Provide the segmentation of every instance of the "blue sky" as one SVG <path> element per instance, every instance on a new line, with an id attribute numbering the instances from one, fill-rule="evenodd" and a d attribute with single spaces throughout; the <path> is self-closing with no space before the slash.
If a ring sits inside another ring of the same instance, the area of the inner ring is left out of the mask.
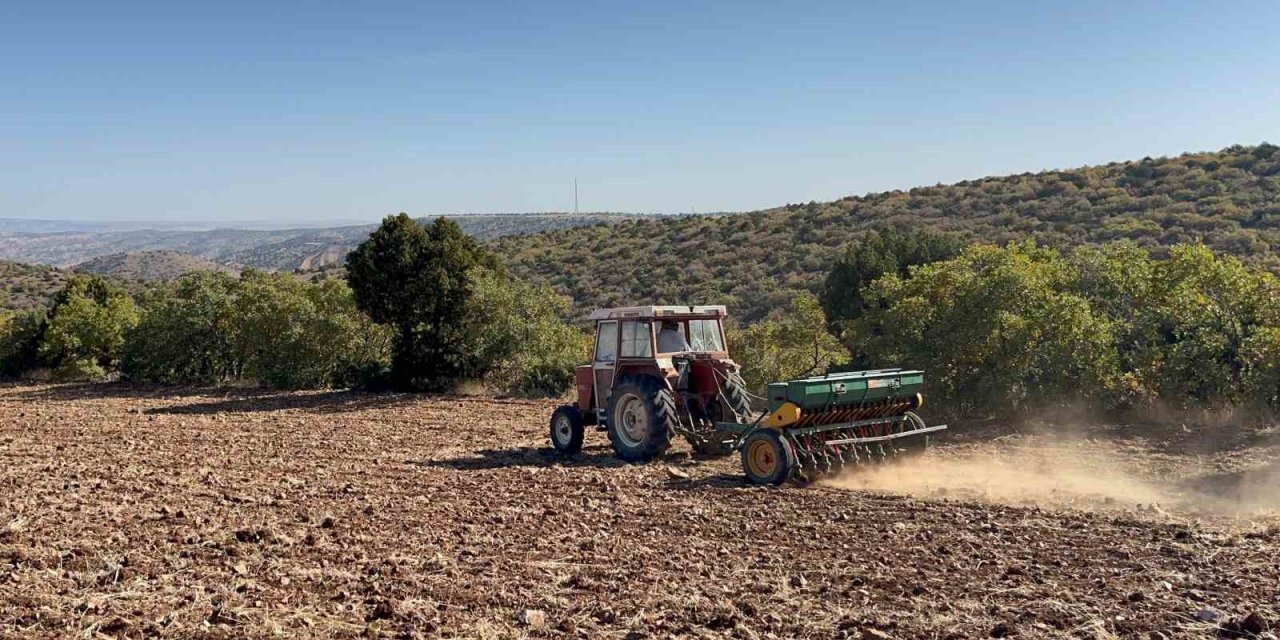
<path id="1" fill-rule="evenodd" d="M 522 212 L 571 209 L 573 178 L 581 183 L 581 209 L 660 212 L 740 210 L 1023 171 L 1065 167 L 1280 140 L 1280 3 L 1184 2 L 666 2 L 226 2 L 7 2 L 0 5 L 0 217 L 306 224 L 375 220 L 388 213 Z"/>

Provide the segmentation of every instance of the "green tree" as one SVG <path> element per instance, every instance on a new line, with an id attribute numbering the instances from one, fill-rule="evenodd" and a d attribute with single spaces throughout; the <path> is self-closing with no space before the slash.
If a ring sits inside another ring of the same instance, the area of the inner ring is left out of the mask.
<path id="1" fill-rule="evenodd" d="M 1024 244 L 1003 247 L 973 246 L 954 259 L 916 267 L 906 279 L 892 273 L 876 281 L 868 290 L 869 308 L 850 328 L 849 336 L 876 366 L 904 366 L 928 370 L 931 389 L 940 395 L 944 404 L 961 413 L 1003 413 L 1030 404 L 1100 397 L 1117 379 L 1115 343 L 1109 319 L 1094 312 L 1087 300 L 1076 291 L 1071 266 L 1055 251 Z"/>
<path id="2" fill-rule="evenodd" d="M 460 229 L 454 222 L 441 217 L 425 227 L 403 214 L 385 218 L 380 227 L 347 257 L 348 279 L 358 306 L 375 321 L 392 326 L 396 333 L 391 370 L 395 383 L 401 387 L 443 390 L 462 379 L 480 377 L 488 363 L 474 349 L 476 330 L 467 320 L 472 291 L 471 273 L 477 266 L 501 273 L 503 269 L 496 258 Z"/>
<path id="3" fill-rule="evenodd" d="M 126 379 L 171 384 L 218 384 L 239 379 L 244 371 L 244 359 L 236 350 L 236 318 L 239 281 L 234 276 L 213 272 L 194 272 L 183 276 L 173 283 L 157 285 L 145 293 L 142 299 L 143 307 L 139 323 L 128 335 L 121 364 L 122 374 Z"/>
<path id="4" fill-rule="evenodd" d="M 824 311 L 832 329 L 838 332 L 849 322 L 858 318 L 867 307 L 863 290 L 873 282 L 887 273 L 906 277 L 909 267 L 952 258 L 962 250 L 964 243 L 958 235 L 925 231 L 904 232 L 891 228 L 869 232 L 849 246 L 828 274 L 821 289 L 820 298 Z"/>
<path id="5" fill-rule="evenodd" d="M 126 334 L 138 321 L 138 313 L 134 302 L 127 292 L 96 275 L 77 274 L 68 280 L 64 287 L 56 296 L 39 348 L 40 358 L 54 369 L 56 376 L 69 379 L 103 377 L 117 366 Z"/>
<path id="6" fill-rule="evenodd" d="M 767 384 L 826 372 L 828 368 L 848 361 L 849 355 L 838 338 L 829 333 L 820 303 L 810 294 L 799 294 L 792 299 L 788 313 L 780 319 L 769 320 L 753 325 L 747 329 L 729 333 L 730 347 L 734 360 L 741 366 L 743 377 L 749 389 L 761 393 Z"/>
<path id="7" fill-rule="evenodd" d="M 40 366 L 39 348 L 47 323 L 47 313 L 43 310 L 5 314 L 0 324 L 0 377 L 17 378 Z"/>
<path id="8" fill-rule="evenodd" d="M 1168 260 L 1156 261 L 1150 272 L 1151 303 L 1142 306 L 1136 322 L 1141 339 L 1126 359 L 1126 366 L 1161 397 L 1180 404 L 1237 405 L 1249 401 L 1252 385 L 1265 385 L 1274 328 L 1280 327 L 1280 285 L 1273 275 L 1249 269 L 1235 257 L 1217 256 L 1203 245 L 1183 245 L 1172 248 Z"/>
<path id="9" fill-rule="evenodd" d="M 244 359 L 247 375 L 268 386 L 280 388 L 314 388 L 343 383 L 348 370 L 370 364 L 380 364 L 386 359 L 389 343 L 389 332 L 370 321 L 368 317 L 357 309 L 350 289 L 344 282 L 331 279 L 313 284 L 302 283 L 284 274 L 249 271 L 242 276 L 235 317 L 237 351 Z"/>
<path id="10" fill-rule="evenodd" d="M 488 269 L 478 269 L 471 275 L 474 286 L 469 322 L 480 329 L 475 349 L 484 361 L 490 363 L 486 381 L 489 386 L 505 391 L 526 394 L 559 395 L 572 386 L 574 367 L 589 359 L 590 341 L 584 333 L 563 320 L 570 312 L 569 301 L 546 286 L 512 281 Z"/>

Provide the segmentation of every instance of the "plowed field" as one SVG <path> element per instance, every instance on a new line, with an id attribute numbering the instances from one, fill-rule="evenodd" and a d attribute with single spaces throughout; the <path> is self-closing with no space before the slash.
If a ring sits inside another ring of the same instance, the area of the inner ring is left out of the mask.
<path id="1" fill-rule="evenodd" d="M 919 460 L 806 487 L 756 488 L 743 485 L 736 459 L 695 461 L 678 446 L 671 457 L 643 467 L 621 464 L 593 432 L 582 455 L 563 461 L 546 449 L 546 424 L 553 402 L 349 393 L 182 392 L 109 386 L 0 387 L 0 637 L 481 637 L 644 638 L 677 637 L 800 638 L 1146 638 L 1263 637 L 1280 618 L 1280 528 L 1269 514 L 1277 450 L 1264 438 L 1194 454 L 1166 442 L 1081 440 L 1065 443 L 1033 435 L 994 440 L 957 434 Z"/>

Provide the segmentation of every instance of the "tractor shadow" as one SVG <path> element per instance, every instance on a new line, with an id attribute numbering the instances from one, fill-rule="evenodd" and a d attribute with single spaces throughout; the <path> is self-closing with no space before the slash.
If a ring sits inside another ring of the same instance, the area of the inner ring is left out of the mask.
<path id="1" fill-rule="evenodd" d="M 612 450 L 606 446 L 586 447 L 579 453 L 571 455 L 560 454 L 550 447 L 519 447 L 507 449 L 488 449 L 478 451 L 471 455 L 441 460 L 411 461 L 411 464 L 432 467 L 468 471 L 521 467 L 543 468 L 556 466 L 575 467 L 619 468 L 630 464 L 614 456 Z"/>
<path id="2" fill-rule="evenodd" d="M 686 491 L 711 491 L 725 489 L 755 488 L 742 474 L 715 473 L 711 475 L 693 478 L 671 477 L 665 483 L 666 488 L 673 490 Z"/>
<path id="3" fill-rule="evenodd" d="M 572 468 L 624 468 L 633 466 L 662 465 L 668 469 L 669 476 L 665 482 L 668 487 L 685 489 L 705 487 L 742 487 L 745 483 L 741 476 L 721 474 L 701 478 L 687 477 L 680 470 L 696 468 L 704 459 L 681 452 L 673 452 L 646 463 L 630 463 L 616 457 L 611 448 L 607 446 L 586 446 L 578 454 L 566 455 L 559 453 L 550 447 L 518 447 L 506 449 L 484 449 L 468 455 L 441 460 L 407 461 L 411 464 L 428 467 L 470 471 L 509 468 L 545 468 L 557 466 Z"/>

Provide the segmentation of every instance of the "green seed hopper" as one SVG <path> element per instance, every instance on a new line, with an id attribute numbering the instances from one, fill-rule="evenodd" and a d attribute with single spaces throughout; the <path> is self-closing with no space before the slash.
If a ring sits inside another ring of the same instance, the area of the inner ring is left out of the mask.
<path id="1" fill-rule="evenodd" d="M 803 410 L 824 411 L 839 407 L 849 407 L 880 401 L 908 398 L 918 394 L 924 382 L 923 371 L 891 369 L 837 373 L 779 383 L 773 383 L 768 386 L 769 411 L 773 412 L 787 402 L 791 402 Z"/>
<path id="2" fill-rule="evenodd" d="M 924 373 L 917 370 L 882 369 L 836 373 L 768 385 L 768 412 L 750 424 L 719 426 L 739 433 L 738 445 L 742 453 L 744 471 L 753 482 L 778 484 L 793 476 L 809 479 L 858 463 L 879 461 L 928 446 L 928 434 L 946 429 L 946 425 L 928 426 L 912 411 L 923 404 Z"/>

